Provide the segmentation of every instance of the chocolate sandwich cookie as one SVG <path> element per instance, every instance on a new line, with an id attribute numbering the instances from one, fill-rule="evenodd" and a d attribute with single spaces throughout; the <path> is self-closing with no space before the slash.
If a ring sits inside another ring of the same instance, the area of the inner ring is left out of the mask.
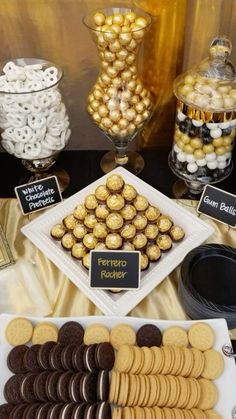
<path id="1" fill-rule="evenodd" d="M 39 374 L 38 374 L 34 381 L 33 386 L 33 390 L 36 397 L 40 402 L 47 402 L 48 400 L 48 396 L 46 391 L 47 381 L 47 380 L 51 373 L 47 371 L 45 371 Z"/>
<path id="2" fill-rule="evenodd" d="M 21 345 L 14 347 L 9 353 L 7 359 L 7 365 L 10 371 L 16 374 L 26 373 L 27 371 L 24 364 L 24 356 L 28 349 L 29 348 L 25 345 Z"/>
<path id="3" fill-rule="evenodd" d="M 4 396 L 7 402 L 14 405 L 19 404 L 23 402 L 20 389 L 21 389 L 21 384 L 26 375 L 23 374 L 19 374 L 11 377 L 9 379 L 6 383 L 4 387 Z"/>
<path id="4" fill-rule="evenodd" d="M 96 412 L 95 419 L 111 419 L 111 408 L 109 403 L 107 402 L 101 402 L 103 403 L 98 403 L 97 406 Z"/>
<path id="5" fill-rule="evenodd" d="M 74 419 L 84 419 L 85 416 L 84 415 L 85 410 L 87 406 L 87 403 L 83 402 L 81 403 L 76 405 L 76 406 L 73 411 L 71 418 Z"/>
<path id="6" fill-rule="evenodd" d="M 98 369 L 105 370 L 110 370 L 113 368 L 115 360 L 115 356 L 113 347 L 110 343 L 106 342 L 97 345 L 96 351 L 95 354 L 96 366 L 97 364 Z"/>
<path id="7" fill-rule="evenodd" d="M 79 345 L 83 343 L 84 329 L 78 322 L 72 321 L 66 323 L 60 328 L 58 338 L 59 343 L 66 345 L 70 344 L 74 344 Z"/>
<path id="8" fill-rule="evenodd" d="M 54 402 L 58 402 L 57 385 L 59 379 L 61 375 L 61 373 L 57 371 L 56 371 L 52 373 L 51 372 L 46 381 L 46 391 L 48 398 L 48 400 Z"/>
<path id="9" fill-rule="evenodd" d="M 97 374 L 89 373 L 87 373 L 83 375 L 83 376 L 80 383 L 80 391 L 81 399 L 86 402 L 90 403 L 94 403 L 95 402 L 97 398 L 96 391 L 93 391 L 96 389 L 97 385 Z"/>
<path id="10" fill-rule="evenodd" d="M 80 394 L 80 388 L 81 388 L 80 384 L 84 374 L 83 372 L 78 372 L 80 373 L 73 374 L 70 380 L 69 385 L 68 387 L 70 400 L 74 402 L 78 402 L 82 401 L 82 398 Z"/>
<path id="11" fill-rule="evenodd" d="M 93 404 L 88 404 L 85 409 L 84 414 L 84 419 L 95 419 L 96 415 L 97 407 L 97 403 Z"/>
<path id="12" fill-rule="evenodd" d="M 58 403 L 53 405 L 52 405 L 49 410 L 47 415 L 47 419 L 58 419 L 59 416 L 61 411 L 64 406 L 64 404 L 62 403 Z"/>
<path id="13" fill-rule="evenodd" d="M 97 346 L 96 344 L 91 344 L 93 345 L 88 345 L 85 349 L 83 355 L 83 362 L 86 370 L 90 372 L 96 372 L 98 368 L 97 367 L 95 360 L 95 353 Z"/>
<path id="14" fill-rule="evenodd" d="M 22 417 L 20 418 L 23 419 L 35 419 L 35 416 L 40 406 L 41 406 L 40 403 L 33 403 L 35 404 L 28 405 L 26 409 L 25 409 Z"/>
<path id="15" fill-rule="evenodd" d="M 50 341 L 45 343 L 40 347 L 40 348 L 38 352 L 38 363 L 43 370 L 50 370 L 51 368 L 51 366 L 49 362 L 49 358 L 51 349 L 58 343 Z"/>
<path id="16" fill-rule="evenodd" d="M 13 404 L 6 403 L 1 405 L 0 406 L 0 419 L 9 419 L 11 414 L 15 407 Z"/>
<path id="17" fill-rule="evenodd" d="M 100 401 L 107 401 L 109 396 L 109 374 L 108 370 L 103 370 L 99 372 L 97 382 L 97 399 Z"/>
<path id="18" fill-rule="evenodd" d="M 9 419 L 22 419 L 24 412 L 28 406 L 27 402 L 22 404 L 18 405 L 14 407 L 9 416 Z M 1 419 L 1 414 L 0 417 Z M 8 416 L 7 417 L 8 419 Z"/>
<path id="19" fill-rule="evenodd" d="M 48 417 L 48 413 L 50 410 L 52 406 L 52 403 L 48 403 L 44 404 L 40 405 L 40 406 L 37 411 L 35 415 L 34 419 L 47 419 Z"/>
<path id="20" fill-rule="evenodd" d="M 41 371 L 41 368 L 38 362 L 38 353 L 41 346 L 42 345 L 36 344 L 34 345 L 33 345 L 25 352 L 23 360 L 24 361 L 25 369 L 29 372 L 35 373 Z"/>
<path id="21" fill-rule="evenodd" d="M 64 372 L 60 377 L 57 384 L 57 393 L 59 401 L 66 403 L 67 403 L 71 401 L 69 391 L 69 384 L 71 379 L 73 375 L 73 373 L 69 372 Z"/>
<path id="22" fill-rule="evenodd" d="M 65 370 L 68 371 L 74 371 L 74 367 L 72 362 L 73 352 L 77 349 L 77 345 L 73 344 L 70 344 L 70 345 L 65 346 L 63 350 L 62 351 L 61 358 L 62 364 Z"/>
<path id="23" fill-rule="evenodd" d="M 84 371 L 86 370 L 84 364 L 83 360 L 83 356 L 86 346 L 87 345 L 82 344 L 81 345 L 77 347 L 74 351 L 72 355 L 72 362 L 73 366 L 76 371 Z"/>
<path id="24" fill-rule="evenodd" d="M 27 373 L 21 383 L 20 390 L 21 396 L 23 401 L 27 403 L 33 403 L 37 401 L 37 398 L 34 392 L 34 382 L 37 376 L 37 374 L 35 373 Z"/>
<path id="25" fill-rule="evenodd" d="M 62 358 L 62 352 L 65 346 L 59 343 L 52 347 L 52 348 L 49 355 L 49 359 L 50 369 L 57 371 L 64 371 L 64 367 L 63 366 L 61 356 Z"/>
<path id="26" fill-rule="evenodd" d="M 72 418 L 72 414 L 74 409 L 76 405 L 75 403 L 67 403 L 69 404 L 65 404 L 62 408 L 59 415 L 58 419 L 70 419 Z"/>
<path id="27" fill-rule="evenodd" d="M 150 324 L 144 324 L 138 331 L 136 337 L 137 345 L 140 347 L 146 346 L 144 347 L 160 346 L 162 342 L 162 334 L 160 330 L 157 326 Z"/>

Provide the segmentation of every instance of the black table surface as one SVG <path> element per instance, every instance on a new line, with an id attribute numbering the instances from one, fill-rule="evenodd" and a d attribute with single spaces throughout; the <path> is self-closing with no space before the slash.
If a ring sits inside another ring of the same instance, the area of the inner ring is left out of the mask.
<path id="1" fill-rule="evenodd" d="M 70 185 L 63 194 L 65 198 L 70 196 L 96 180 L 103 175 L 100 165 L 100 159 L 106 151 L 62 151 L 54 168 L 62 168 L 66 170 L 70 177 Z M 169 148 L 161 148 L 144 150 L 140 152 L 145 160 L 145 166 L 143 171 L 137 176 L 155 188 L 169 197 L 173 199 L 173 185 L 177 179 L 168 166 L 168 158 Z M 1 170 L 0 185 L 0 198 L 11 198 L 15 197 L 14 188 L 20 184 L 26 183 L 29 178 L 29 173 L 23 165 L 20 160 L 6 153 L 0 153 L 0 166 Z M 217 184 L 217 187 L 236 195 L 236 153 L 234 156 L 234 169 L 230 176 L 224 181 Z"/>

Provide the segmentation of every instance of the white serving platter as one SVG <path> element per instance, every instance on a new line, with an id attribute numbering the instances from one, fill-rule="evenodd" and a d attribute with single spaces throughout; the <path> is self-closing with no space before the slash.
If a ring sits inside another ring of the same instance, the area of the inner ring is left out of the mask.
<path id="1" fill-rule="evenodd" d="M 218 390 L 218 401 L 215 408 L 222 417 L 224 419 L 232 419 L 232 412 L 236 404 L 236 394 L 235 390 L 236 386 L 236 368 L 234 359 L 226 357 L 222 352 L 222 346 L 227 343 L 231 345 L 226 321 L 223 319 L 213 319 L 211 320 L 202 320 L 211 326 L 215 333 L 215 338 L 214 349 L 215 349 L 221 352 L 224 358 L 224 370 L 222 375 L 216 380 L 214 382 Z M 59 327 L 65 323 L 65 322 L 73 320 L 79 322 L 84 328 L 93 323 L 100 323 L 106 326 L 110 329 L 115 325 L 121 323 L 125 323 L 131 325 L 136 331 L 143 325 L 147 323 L 157 325 L 163 332 L 168 326 L 178 325 L 188 330 L 192 324 L 196 323 L 196 321 L 171 321 L 147 319 L 143 318 L 123 317 L 88 316 L 90 317 L 51 318 L 47 319 Z M 8 370 L 6 362 L 7 356 L 12 347 L 7 342 L 5 336 L 5 330 L 7 325 L 15 316 L 3 314 L 0 317 L 0 361 L 1 368 L 0 387 L 0 404 L 4 403 L 3 391 L 4 385 L 8 379 L 13 374 Z M 45 321 L 45 318 L 33 317 L 28 317 L 34 325 L 41 321 Z"/>
<path id="2" fill-rule="evenodd" d="M 22 228 L 22 232 L 83 292 L 107 315 L 125 315 L 134 307 L 157 286 L 180 264 L 188 252 L 205 241 L 214 231 L 212 227 L 174 202 L 164 195 L 123 168 L 118 168 L 102 177 L 85 188 L 46 212 L 38 218 Z M 76 205 L 83 202 L 86 196 L 94 192 L 97 186 L 105 183 L 108 176 L 115 173 L 121 175 L 126 183 L 131 184 L 136 188 L 139 194 L 146 196 L 151 204 L 159 207 L 162 213 L 171 216 L 175 224 L 181 225 L 184 229 L 186 234 L 184 239 L 180 243 L 174 244 L 172 249 L 168 252 L 163 254 L 159 262 L 151 264 L 148 270 L 141 273 L 141 285 L 138 290 L 126 291 L 116 294 L 110 292 L 105 290 L 93 289 L 89 286 L 89 275 L 87 270 L 83 267 L 81 262 L 71 257 L 70 253 L 63 249 L 60 243 L 50 237 L 50 233 L 51 227 L 55 224 L 60 222 L 65 216 L 73 211 Z"/>

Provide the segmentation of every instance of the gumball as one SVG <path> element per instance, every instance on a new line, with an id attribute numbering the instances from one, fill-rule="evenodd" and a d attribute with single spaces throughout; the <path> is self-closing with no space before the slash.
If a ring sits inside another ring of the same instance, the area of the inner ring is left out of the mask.
<path id="1" fill-rule="evenodd" d="M 196 93 L 194 91 L 190 91 L 190 92 L 186 94 L 185 98 L 187 103 L 194 103 L 196 98 Z"/>
<path id="2" fill-rule="evenodd" d="M 136 43 L 135 39 L 132 39 L 129 44 L 128 44 L 126 48 L 127 48 L 128 51 L 134 51 L 137 47 L 137 41 Z"/>
<path id="3" fill-rule="evenodd" d="M 118 122 L 119 121 L 121 117 L 121 112 L 120 114 L 119 110 L 115 109 L 117 110 L 112 110 L 109 115 L 110 115 L 110 119 L 115 122 Z"/>
<path id="4" fill-rule="evenodd" d="M 186 144 L 184 147 L 184 151 L 187 153 L 193 154 L 194 153 L 194 149 L 192 148 L 190 144 Z"/>
<path id="5" fill-rule="evenodd" d="M 108 102 L 110 99 L 110 97 L 105 93 L 103 96 L 103 102 Z"/>
<path id="6" fill-rule="evenodd" d="M 222 137 L 221 137 L 214 139 L 212 142 L 212 143 L 214 146 L 215 147 L 219 147 L 223 145 L 224 145 L 224 141 Z"/>
<path id="7" fill-rule="evenodd" d="M 137 85 L 135 90 L 135 94 L 139 95 L 142 91 L 143 87 L 141 83 L 142 82 L 137 82 Z"/>
<path id="8" fill-rule="evenodd" d="M 212 138 L 217 138 L 221 137 L 222 133 L 222 130 L 219 128 L 214 128 L 216 129 L 211 129 L 210 134 Z"/>
<path id="9" fill-rule="evenodd" d="M 135 119 L 136 115 L 136 113 L 134 109 L 132 108 L 128 108 L 130 109 L 127 109 L 124 115 L 125 117 L 128 121 L 133 121 Z"/>
<path id="10" fill-rule="evenodd" d="M 107 43 L 104 38 L 103 34 L 99 34 L 98 37 L 97 42 L 98 46 L 100 46 L 104 48 L 104 50 L 107 46 Z"/>
<path id="11" fill-rule="evenodd" d="M 128 52 L 126 49 L 120 49 L 117 53 L 116 55 L 117 59 L 121 61 L 125 61 L 127 56 L 128 56 L 129 53 Z"/>
<path id="12" fill-rule="evenodd" d="M 117 69 L 117 71 L 122 71 L 125 67 L 125 63 L 124 61 L 116 60 L 115 60 L 113 64 L 115 69 Z"/>
<path id="13" fill-rule="evenodd" d="M 143 118 L 141 114 L 138 114 L 134 120 L 135 121 L 133 121 L 136 126 L 138 126 L 143 122 Z"/>
<path id="14" fill-rule="evenodd" d="M 190 84 L 183 84 L 185 85 L 180 85 L 179 88 L 179 93 L 184 96 L 186 96 L 188 93 L 193 91 L 193 86 Z"/>
<path id="15" fill-rule="evenodd" d="M 121 49 L 122 48 L 120 42 L 116 39 L 114 42 L 109 45 L 109 47 L 110 51 L 114 53 L 118 53 Z"/>
<path id="16" fill-rule="evenodd" d="M 124 21 L 124 16 L 120 13 L 115 13 L 113 16 L 113 23 L 118 25 L 121 26 L 122 26 L 122 25 Z"/>
<path id="17" fill-rule="evenodd" d="M 235 108 L 235 106 L 234 99 L 231 97 L 227 96 L 226 98 L 225 96 L 223 100 L 225 108 Z"/>
<path id="18" fill-rule="evenodd" d="M 145 31 L 142 27 L 142 26 L 134 24 L 131 25 L 132 29 L 132 33 L 133 37 L 135 40 L 139 40 L 143 39 L 144 35 L 145 35 Z"/>
<path id="19" fill-rule="evenodd" d="M 95 99 L 94 94 L 89 94 L 88 98 L 88 102 L 91 103 L 95 100 L 93 99 Z"/>
<path id="20" fill-rule="evenodd" d="M 194 163 L 196 159 L 195 158 L 193 154 L 187 154 L 186 159 L 187 162 L 190 163 Z"/>
<path id="21" fill-rule="evenodd" d="M 98 112 L 94 112 L 93 114 L 93 118 L 95 122 L 100 123 L 101 121 L 101 117 Z"/>
<path id="22" fill-rule="evenodd" d="M 131 71 L 129 70 L 124 70 L 121 74 L 121 79 L 125 81 L 129 81 L 131 79 L 132 75 Z"/>
<path id="23" fill-rule="evenodd" d="M 140 102 L 135 105 L 135 110 L 138 111 L 136 112 L 140 114 L 144 112 L 145 108 L 145 107 L 142 101 Z"/>
<path id="24" fill-rule="evenodd" d="M 131 33 L 127 32 L 123 33 L 120 33 L 119 38 L 119 40 L 122 45 L 126 45 L 130 44 L 131 40 L 132 40 L 132 36 Z"/>
<path id="25" fill-rule="evenodd" d="M 128 130 L 126 129 L 121 129 L 119 135 L 122 137 L 127 137 L 128 135 Z"/>
<path id="26" fill-rule="evenodd" d="M 94 111 L 93 110 L 91 106 L 89 105 L 88 104 L 87 109 L 88 113 L 91 115 L 92 115 Z"/>
<path id="27" fill-rule="evenodd" d="M 104 53 L 104 59 L 109 62 L 111 62 L 115 61 L 116 57 L 115 53 L 114 53 L 110 51 L 106 50 Z"/>
<path id="28" fill-rule="evenodd" d="M 107 92 L 107 94 L 110 98 L 115 97 L 117 96 L 117 92 L 118 93 L 116 88 L 112 86 L 110 87 L 108 87 L 106 94 Z"/>
<path id="29" fill-rule="evenodd" d="M 117 37 L 117 34 L 113 31 L 111 26 L 109 27 L 107 32 L 104 32 L 103 36 L 105 41 L 109 43 L 107 44 L 114 42 Z"/>
<path id="30" fill-rule="evenodd" d="M 119 34 L 121 31 L 121 27 L 117 24 L 113 23 L 112 26 L 111 25 L 111 30 L 118 35 L 119 35 Z M 114 22 L 114 16 L 113 18 L 113 22 Z"/>
<path id="31" fill-rule="evenodd" d="M 221 98 L 212 98 L 211 102 L 211 106 L 214 108 L 218 109 L 222 109 L 224 106 L 223 99 Z"/>
<path id="32" fill-rule="evenodd" d="M 196 163 L 189 163 L 187 166 L 187 171 L 189 171 L 191 173 L 195 173 L 198 169 L 198 167 Z"/>
<path id="33" fill-rule="evenodd" d="M 186 154 L 182 152 L 181 152 L 177 154 L 177 160 L 181 162 L 185 162 L 186 160 Z"/>
<path id="34" fill-rule="evenodd" d="M 98 100 L 93 100 L 90 104 L 91 108 L 95 111 L 99 111 L 98 110 L 100 106 L 100 104 Z"/>
<path id="35" fill-rule="evenodd" d="M 206 108 L 209 104 L 210 99 L 209 98 L 207 95 L 202 95 L 198 94 L 200 95 L 196 95 L 195 100 L 195 104 L 201 108 Z"/>
<path id="36" fill-rule="evenodd" d="M 138 104 L 140 100 L 138 95 L 133 95 L 131 98 L 130 102 L 134 105 Z"/>
<path id="37" fill-rule="evenodd" d="M 99 105 L 98 110 L 99 115 L 103 118 L 107 116 L 109 113 L 107 107 L 104 105 Z"/>
<path id="38" fill-rule="evenodd" d="M 226 147 L 222 146 L 221 147 L 217 147 L 215 150 L 215 153 L 218 155 L 222 155 L 226 153 Z"/>
<path id="39" fill-rule="evenodd" d="M 116 77 L 119 71 L 114 67 L 116 66 L 108 66 L 107 70 L 106 70 L 109 77 L 114 78 Z"/>
<path id="40" fill-rule="evenodd" d="M 103 94 L 101 90 L 99 89 L 95 89 L 93 92 L 94 97 L 96 100 L 100 100 L 103 96 Z"/>
<path id="41" fill-rule="evenodd" d="M 148 97 L 144 97 L 142 101 L 144 105 L 147 109 L 151 107 L 152 104 L 150 99 Z"/>
<path id="42" fill-rule="evenodd" d="M 118 133 L 119 135 L 120 130 L 119 126 L 117 124 L 113 124 L 111 128 L 112 132 L 117 135 Z"/>
<path id="43" fill-rule="evenodd" d="M 196 160 L 196 164 L 200 167 L 203 167 L 207 164 L 206 159 L 198 159 L 200 160 Z"/>
<path id="44" fill-rule="evenodd" d="M 113 20 L 113 16 L 107 16 L 105 20 L 105 24 L 110 26 L 111 24 L 112 26 Z"/>
<path id="45" fill-rule="evenodd" d="M 128 133 L 131 135 L 133 134 L 136 129 L 136 128 L 135 124 L 131 123 L 130 123 L 127 128 Z"/>
<path id="46" fill-rule="evenodd" d="M 109 64 L 109 62 L 103 61 L 101 63 L 102 68 L 105 70 L 108 68 Z"/>
<path id="47" fill-rule="evenodd" d="M 125 14 L 125 19 L 131 23 L 131 24 L 135 22 L 136 18 L 136 14 L 133 12 L 129 12 Z"/>
<path id="48" fill-rule="evenodd" d="M 212 153 L 210 153 L 206 154 L 205 159 L 208 163 L 209 162 L 216 160 L 216 153 L 214 152 Z"/>
<path id="49" fill-rule="evenodd" d="M 198 149 L 194 151 L 194 157 L 198 160 L 204 159 L 205 158 L 205 154 L 202 149 Z"/>
<path id="50" fill-rule="evenodd" d="M 225 169 L 225 168 L 227 165 L 226 161 L 219 161 L 218 164 L 218 168 L 222 170 Z"/>
<path id="51" fill-rule="evenodd" d="M 223 85 L 225 86 L 219 86 L 217 90 L 219 91 L 217 92 L 223 93 L 227 93 L 231 90 L 231 86 Z"/>
<path id="52" fill-rule="evenodd" d="M 177 143 L 178 147 L 182 150 L 184 149 L 184 143 L 180 140 L 178 140 Z"/>
<path id="53" fill-rule="evenodd" d="M 214 146 L 211 144 L 206 144 L 208 145 L 203 145 L 203 151 L 205 154 L 214 152 Z"/>
<path id="54" fill-rule="evenodd" d="M 118 126 L 122 129 L 126 129 L 127 128 L 129 124 L 127 120 L 128 119 L 122 118 L 119 120 Z"/>
<path id="55" fill-rule="evenodd" d="M 106 85 L 109 85 L 111 82 L 111 78 L 105 73 L 104 72 L 101 76 L 101 78 L 102 82 Z"/>
<path id="56" fill-rule="evenodd" d="M 111 111 L 115 110 L 119 108 L 119 103 L 117 99 L 113 98 L 114 99 L 109 99 L 108 103 L 107 104 L 108 109 Z"/>
<path id="57" fill-rule="evenodd" d="M 213 160 L 215 161 L 211 161 L 207 163 L 207 167 L 211 170 L 215 170 L 218 166 L 218 164 L 217 160 Z"/>
<path id="58" fill-rule="evenodd" d="M 97 26 L 101 26 L 104 25 L 106 19 L 104 14 L 100 12 L 99 12 L 95 13 L 95 14 L 93 18 L 94 22 Z"/>
<path id="59" fill-rule="evenodd" d="M 195 83 L 195 79 L 194 77 L 190 75 L 186 75 L 184 79 L 185 84 L 189 84 L 194 85 Z"/>
<path id="60" fill-rule="evenodd" d="M 135 24 L 143 28 L 145 28 L 146 27 L 148 23 L 146 18 L 144 17 L 139 17 L 135 19 Z"/>
<path id="61" fill-rule="evenodd" d="M 229 145 L 225 146 L 226 153 L 227 152 L 231 152 L 233 148 L 233 146 L 232 145 Z"/>
<path id="62" fill-rule="evenodd" d="M 129 67 L 129 72 L 130 70 L 133 76 L 136 75 L 137 75 L 137 67 L 134 65 L 133 65 Z"/>
<path id="63" fill-rule="evenodd" d="M 231 144 L 233 140 L 230 136 L 227 136 L 223 138 L 223 145 L 226 146 Z"/>
<path id="64" fill-rule="evenodd" d="M 132 95 L 132 93 L 128 90 L 126 90 L 122 92 L 121 95 L 121 101 L 127 102 L 131 99 Z"/>
<path id="65" fill-rule="evenodd" d="M 202 140 L 199 138 L 195 138 L 190 141 L 190 145 L 195 149 L 199 149 L 202 145 Z"/>
<path id="66" fill-rule="evenodd" d="M 150 116 L 150 111 L 146 110 L 145 110 L 142 115 L 143 116 L 143 120 L 145 120 L 149 118 Z"/>
<path id="67" fill-rule="evenodd" d="M 117 88 L 120 88 L 121 87 L 123 82 L 122 81 L 120 77 L 117 77 L 113 79 L 113 86 Z"/>
<path id="68" fill-rule="evenodd" d="M 127 56 L 126 61 L 126 63 L 129 65 L 131 65 L 135 62 L 136 58 L 135 54 L 131 53 Z"/>
<path id="69" fill-rule="evenodd" d="M 120 104 L 120 110 L 122 113 L 123 114 L 129 107 L 129 103 L 127 102 L 121 101 Z"/>
<path id="70" fill-rule="evenodd" d="M 127 87 L 130 91 L 134 92 L 132 91 L 135 91 L 136 85 L 136 81 L 134 80 L 132 80 L 127 83 Z M 145 106 L 147 107 L 150 105 L 147 105 L 147 101 Z M 150 102 L 150 99 L 146 98 L 149 102 Z"/>
<path id="71" fill-rule="evenodd" d="M 101 122 L 104 126 L 106 128 L 111 128 L 111 127 L 113 124 L 110 118 L 106 117 L 104 118 L 102 118 Z"/>

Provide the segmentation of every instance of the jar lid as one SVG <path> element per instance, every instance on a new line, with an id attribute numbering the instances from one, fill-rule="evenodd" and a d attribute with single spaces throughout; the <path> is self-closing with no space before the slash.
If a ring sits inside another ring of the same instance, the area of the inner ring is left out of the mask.
<path id="1" fill-rule="evenodd" d="M 174 92 L 177 98 L 188 105 L 201 110 L 219 112 L 236 110 L 236 72 L 235 68 L 229 59 L 232 51 L 232 44 L 230 39 L 226 36 L 217 36 L 211 43 L 209 50 L 209 56 L 205 59 L 197 66 L 191 69 L 177 77 L 174 83 Z"/>

